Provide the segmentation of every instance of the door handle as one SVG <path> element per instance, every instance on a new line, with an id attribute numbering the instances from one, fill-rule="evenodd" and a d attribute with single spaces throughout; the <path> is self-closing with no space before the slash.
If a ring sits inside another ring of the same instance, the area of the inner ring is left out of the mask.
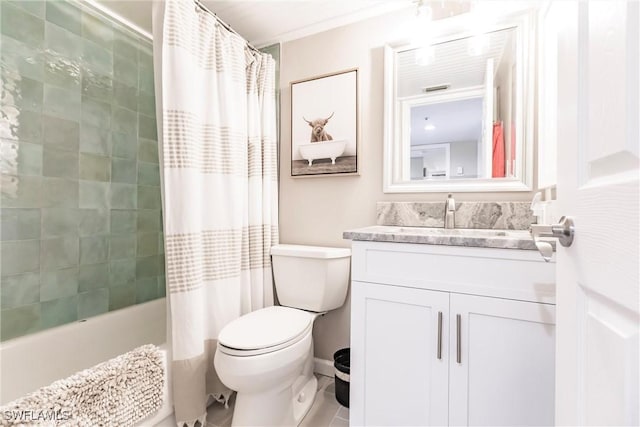
<path id="1" fill-rule="evenodd" d="M 437 357 L 438 359 L 442 359 L 442 313 L 440 310 L 438 313 L 438 322 L 437 343 Z"/>
<path id="2" fill-rule="evenodd" d="M 457 313 L 456 318 L 456 360 L 458 364 L 461 364 L 461 315 Z"/>
<path id="3" fill-rule="evenodd" d="M 560 218 L 559 223 L 551 225 L 542 225 L 534 224 L 530 226 L 530 232 L 535 241 L 537 237 L 556 237 L 561 245 L 565 247 L 570 247 L 573 242 L 575 231 L 575 227 L 573 218 L 564 216 Z"/>
<path id="4" fill-rule="evenodd" d="M 557 238 L 559 243 L 564 247 L 570 247 L 573 242 L 575 231 L 575 226 L 572 218 L 563 216 L 560 219 L 559 223 L 551 225 L 541 225 L 535 224 L 531 225 L 529 230 L 531 234 L 535 244 L 545 261 L 550 261 L 553 253 L 553 248 L 550 243 L 541 241 L 538 238 L 545 237 L 552 237 Z"/>

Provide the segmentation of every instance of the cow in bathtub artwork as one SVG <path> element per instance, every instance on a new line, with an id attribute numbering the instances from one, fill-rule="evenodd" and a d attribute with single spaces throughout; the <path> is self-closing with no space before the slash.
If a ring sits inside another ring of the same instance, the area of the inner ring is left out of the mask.
<path id="1" fill-rule="evenodd" d="M 292 83 L 291 88 L 292 103 L 291 166 L 291 176 L 301 176 L 357 173 L 357 69 L 348 71 Z"/>
<path id="2" fill-rule="evenodd" d="M 310 142 L 312 143 L 333 140 L 332 136 L 325 131 L 324 128 L 328 123 L 329 119 L 331 119 L 336 112 L 332 112 L 328 118 L 324 119 L 321 118 L 310 121 L 303 117 L 303 120 L 308 123 L 311 128 L 312 128 Z"/>
<path id="3" fill-rule="evenodd" d="M 333 138 L 325 129 L 330 119 L 334 116 L 333 112 L 328 118 L 320 118 L 310 121 L 303 117 L 303 120 L 308 123 L 312 129 L 309 143 L 298 144 L 298 149 L 300 154 L 308 163 L 309 167 L 313 165 L 313 161 L 321 159 L 331 159 L 331 165 L 336 165 L 336 159 L 343 155 L 346 145 L 346 140 L 333 140 Z"/>

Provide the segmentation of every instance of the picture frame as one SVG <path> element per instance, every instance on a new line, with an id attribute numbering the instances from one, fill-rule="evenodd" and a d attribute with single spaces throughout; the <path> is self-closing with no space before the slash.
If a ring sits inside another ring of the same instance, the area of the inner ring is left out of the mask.
<path id="1" fill-rule="evenodd" d="M 359 99 L 358 68 L 346 70 L 296 81 L 290 83 L 291 104 L 291 177 L 299 177 L 359 175 L 359 142 Z"/>

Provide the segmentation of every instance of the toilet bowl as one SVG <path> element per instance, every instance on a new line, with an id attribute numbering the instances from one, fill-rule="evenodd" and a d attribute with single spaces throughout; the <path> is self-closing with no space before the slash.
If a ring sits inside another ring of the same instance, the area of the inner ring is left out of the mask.
<path id="1" fill-rule="evenodd" d="M 244 330 L 248 332 L 253 330 L 258 341 L 244 340 L 238 338 L 243 335 L 237 328 L 231 332 L 226 328 L 221 332 L 214 361 L 215 367 L 222 382 L 228 387 L 237 392 L 232 426 L 291 426 L 296 425 L 312 405 L 317 382 L 313 372 L 313 354 L 312 327 L 315 316 L 304 311 L 285 307 L 268 307 L 248 314 L 240 318 Z M 290 321 L 287 332 L 270 340 L 264 338 L 271 331 L 278 331 L 286 320 Z M 230 326 L 239 326 L 232 322 Z"/>
<path id="2" fill-rule="evenodd" d="M 225 326 L 219 334 L 214 363 L 219 378 L 228 388 L 237 391 L 232 426 L 297 426 L 313 404 L 317 388 L 317 380 L 313 374 L 313 351 L 312 330 L 315 319 L 326 312 L 344 304 L 348 286 L 350 249 L 283 245 L 272 247 L 275 286 L 282 306 L 267 307 L 244 315 Z"/>

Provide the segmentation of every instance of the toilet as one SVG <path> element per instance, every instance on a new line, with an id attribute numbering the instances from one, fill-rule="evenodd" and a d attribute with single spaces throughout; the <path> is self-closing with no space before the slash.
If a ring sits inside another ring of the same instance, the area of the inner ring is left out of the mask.
<path id="1" fill-rule="evenodd" d="M 348 289 L 351 249 L 294 245 L 278 245 L 271 248 L 272 262 L 276 292 L 281 305 L 264 308 L 247 314 L 227 324 L 219 334 L 214 363 L 219 378 L 228 387 L 237 392 L 232 426 L 297 426 L 311 407 L 317 390 L 317 380 L 313 374 L 313 349 L 312 330 L 315 319 L 330 310 L 338 308 L 344 304 Z"/>

